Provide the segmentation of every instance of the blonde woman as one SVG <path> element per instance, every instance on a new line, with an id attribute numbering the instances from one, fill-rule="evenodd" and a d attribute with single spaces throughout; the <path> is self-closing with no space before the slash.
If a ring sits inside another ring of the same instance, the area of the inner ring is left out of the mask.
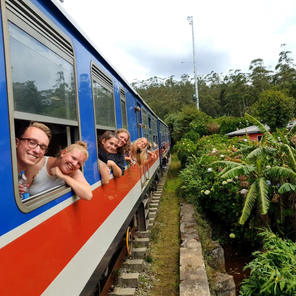
<path id="1" fill-rule="evenodd" d="M 143 166 L 148 164 L 152 162 L 156 157 L 155 153 L 152 152 L 147 149 L 150 149 L 151 148 L 151 144 L 148 142 L 147 138 L 139 138 L 133 143 L 130 157 L 135 160 L 135 161 L 139 166 Z M 151 154 L 151 158 L 149 160 L 147 157 L 147 152 L 150 156 Z"/>
<path id="2" fill-rule="evenodd" d="M 33 166 L 26 169 L 25 174 L 28 180 L 30 196 L 34 195 L 59 185 L 65 185 L 65 183 L 72 188 L 76 195 L 85 200 L 91 200 L 93 196 L 91 186 L 89 185 L 80 169 L 88 158 L 87 143 L 78 140 L 76 143 L 69 146 L 64 149 L 55 157 L 44 156 L 40 162 Z"/>

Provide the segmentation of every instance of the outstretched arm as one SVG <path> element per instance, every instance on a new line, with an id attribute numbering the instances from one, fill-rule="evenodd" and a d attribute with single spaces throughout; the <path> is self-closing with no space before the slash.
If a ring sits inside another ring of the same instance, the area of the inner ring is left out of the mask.
<path id="1" fill-rule="evenodd" d="M 113 176 L 117 178 L 120 178 L 122 175 L 122 171 L 120 167 L 113 161 L 112 160 L 108 160 L 107 165 L 107 166 L 111 168 L 113 172 Z"/>
<path id="2" fill-rule="evenodd" d="M 91 200 L 93 195 L 92 196 L 92 191 L 91 187 L 87 181 L 86 180 L 83 174 L 80 170 L 78 170 L 71 176 L 63 174 L 59 168 L 55 167 L 51 169 L 51 173 L 52 175 L 57 177 L 64 181 L 66 184 L 70 186 L 78 197 L 84 200 Z"/>
<path id="3" fill-rule="evenodd" d="M 110 175 L 110 170 L 107 165 L 107 164 L 102 161 L 99 158 L 99 173 L 100 171 L 102 185 L 107 185 L 109 183 Z"/>

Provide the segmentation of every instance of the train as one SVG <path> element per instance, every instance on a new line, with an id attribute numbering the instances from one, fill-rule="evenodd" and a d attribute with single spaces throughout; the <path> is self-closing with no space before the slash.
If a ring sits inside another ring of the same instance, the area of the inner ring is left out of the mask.
<path id="1" fill-rule="evenodd" d="M 149 107 L 144 100 L 104 56 L 99 49 L 71 18 L 63 7 L 62 1 L 54 0 L 1 0 L 0 40 L 0 82 L 1 101 L 0 110 L 0 150 L 1 154 L 0 177 L 1 194 L 0 205 L 0 295 L 27 295 L 31 296 L 48 295 L 91 295 L 102 278 L 107 274 L 113 258 L 130 227 L 136 225 L 137 229 L 145 231 L 149 222 L 144 206 L 144 202 L 155 187 L 162 174 L 162 162 L 169 154 L 171 149 L 169 128 Z M 59 186 L 21 201 L 19 194 L 15 139 L 21 130 L 32 121 L 42 122 L 50 128 L 53 135 L 47 155 L 54 156 L 60 148 L 80 140 L 88 144 L 89 157 L 82 168 L 83 174 L 93 189 L 93 197 L 90 201 L 80 200 L 68 186 Z M 120 128 L 127 128 L 133 141 L 140 137 L 147 137 L 157 157 L 150 163 L 142 167 L 126 165 L 125 175 L 120 178 L 111 177 L 108 185 L 102 186 L 98 163 L 98 137 L 106 130 L 114 131 Z"/>

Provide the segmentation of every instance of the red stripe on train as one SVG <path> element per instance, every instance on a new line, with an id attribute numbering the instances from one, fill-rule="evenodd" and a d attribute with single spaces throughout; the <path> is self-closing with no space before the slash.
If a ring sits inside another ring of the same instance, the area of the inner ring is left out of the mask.
<path id="1" fill-rule="evenodd" d="M 7 295 L 11 296 L 18 295 L 40 295 L 57 276 L 112 212 L 140 179 L 140 170 L 136 165 L 127 170 L 124 176 L 116 180 L 112 179 L 107 187 L 101 186 L 93 192 L 94 195 L 92 200 L 88 202 L 80 200 L 74 203 L 1 249 L 0 254 L 0 295 Z"/>

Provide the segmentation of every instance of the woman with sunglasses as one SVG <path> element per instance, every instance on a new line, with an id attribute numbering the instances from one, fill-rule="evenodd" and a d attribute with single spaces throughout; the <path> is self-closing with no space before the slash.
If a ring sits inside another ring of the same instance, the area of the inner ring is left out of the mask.
<path id="1" fill-rule="evenodd" d="M 88 158 L 87 143 L 78 140 L 76 143 L 69 146 L 64 149 L 55 157 L 44 156 L 40 162 L 33 166 L 27 168 L 25 172 L 29 186 L 29 190 L 30 196 L 34 195 L 59 185 L 65 185 L 65 183 L 70 186 L 78 197 L 85 200 L 91 200 L 92 196 L 92 190 L 90 185 L 89 185 L 80 169 Z"/>

